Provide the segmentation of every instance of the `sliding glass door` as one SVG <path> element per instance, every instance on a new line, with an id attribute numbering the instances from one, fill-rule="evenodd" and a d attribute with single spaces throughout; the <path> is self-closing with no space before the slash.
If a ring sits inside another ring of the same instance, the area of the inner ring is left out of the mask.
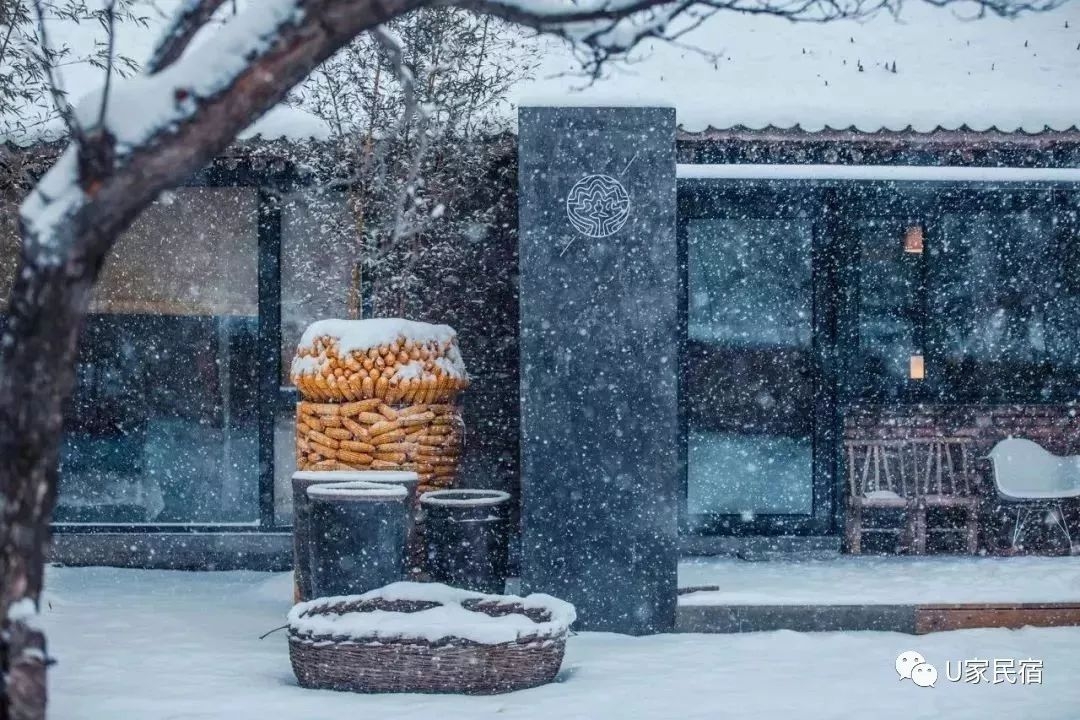
<path id="1" fill-rule="evenodd" d="M 825 218 L 811 196 L 787 193 L 784 198 L 764 190 L 712 190 L 704 187 L 683 192 L 681 225 L 686 267 L 685 309 L 686 341 L 682 358 L 686 465 L 685 521 L 691 531 L 743 533 L 796 532 L 825 523 L 827 489 L 819 483 L 815 449 L 819 435 L 817 406 L 822 398 L 818 368 L 820 347 L 814 330 L 820 323 L 814 285 L 821 273 L 814 244 Z"/>

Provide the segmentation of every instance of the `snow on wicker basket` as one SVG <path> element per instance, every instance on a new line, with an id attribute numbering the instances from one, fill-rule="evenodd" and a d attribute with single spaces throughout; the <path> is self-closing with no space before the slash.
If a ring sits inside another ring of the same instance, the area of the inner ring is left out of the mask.
<path id="1" fill-rule="evenodd" d="M 372 692 L 437 692 L 491 694 L 537 686 L 552 681 L 560 668 L 570 626 L 577 616 L 572 605 L 549 595 L 533 594 L 526 597 L 481 594 L 434 583 L 399 582 L 361 595 L 320 598 L 294 606 L 288 617 L 290 660 L 301 687 Z"/>
<path id="2" fill-rule="evenodd" d="M 395 318 L 363 320 L 322 320 L 311 324 L 301 337 L 291 369 L 291 379 L 305 399 L 320 402 L 345 402 L 376 398 L 390 405 L 400 404 L 449 403 L 470 383 L 458 348 L 456 332 L 451 327 Z"/>

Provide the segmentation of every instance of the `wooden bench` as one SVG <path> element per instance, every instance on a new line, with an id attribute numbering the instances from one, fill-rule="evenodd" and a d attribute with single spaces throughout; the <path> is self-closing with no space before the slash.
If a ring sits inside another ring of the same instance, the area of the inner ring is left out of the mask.
<path id="1" fill-rule="evenodd" d="M 849 488 L 846 523 L 846 539 L 849 552 L 859 554 L 862 550 L 862 534 L 867 531 L 898 533 L 900 550 L 920 554 L 926 553 L 928 532 L 959 532 L 965 536 L 967 553 L 975 554 L 978 549 L 979 480 L 973 465 L 971 438 L 920 438 L 899 440 L 852 440 L 845 443 Z M 901 510 L 902 522 L 896 527 L 865 527 L 866 510 Z M 931 509 L 956 509 L 963 515 L 963 524 L 927 527 Z"/>

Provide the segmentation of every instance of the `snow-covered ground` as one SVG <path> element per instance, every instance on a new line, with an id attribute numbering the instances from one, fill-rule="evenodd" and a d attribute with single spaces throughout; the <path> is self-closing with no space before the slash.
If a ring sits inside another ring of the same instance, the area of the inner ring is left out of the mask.
<path id="1" fill-rule="evenodd" d="M 860 557 L 841 556 L 822 560 L 748 562 L 726 558 L 686 560 L 679 565 L 679 587 L 719 586 L 720 590 L 697 592 L 681 596 L 680 603 L 686 605 L 910 604 L 1075 602 L 1080 601 L 1080 557 L 991 557 L 923 556 Z"/>
<path id="2" fill-rule="evenodd" d="M 557 684 L 508 695 L 488 697 L 397 695 L 369 696 L 298 689 L 289 666 L 285 637 L 279 632 L 259 641 L 258 635 L 283 623 L 292 589 L 289 575 L 247 572 L 211 573 L 65 568 L 49 571 L 45 622 L 57 665 L 51 670 L 51 718 L 58 720 L 170 719 L 337 720 L 348 718 L 480 720 L 484 718 L 714 720 L 735 716 L 761 720 L 801 718 L 949 719 L 1024 718 L 1075 720 L 1080 706 L 1080 629 L 976 630 L 917 637 L 891 633 L 796 633 L 787 631 L 738 635 L 664 635 L 640 638 L 584 632 L 570 639 L 565 664 Z M 1043 660 L 1043 685 L 953 683 L 944 679 L 944 662 L 973 658 Z M 937 687 L 923 689 L 897 679 L 893 663 L 900 651 L 915 650 L 940 669 Z"/>

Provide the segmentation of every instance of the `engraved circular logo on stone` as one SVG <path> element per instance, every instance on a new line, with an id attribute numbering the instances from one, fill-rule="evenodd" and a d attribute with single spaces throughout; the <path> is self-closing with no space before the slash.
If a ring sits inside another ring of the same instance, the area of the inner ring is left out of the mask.
<path id="1" fill-rule="evenodd" d="M 585 176 L 573 185 L 567 197 L 566 205 L 568 218 L 576 230 L 591 238 L 602 238 L 615 234 L 625 223 L 630 213 L 630 197 L 623 185 L 616 179 L 607 175 L 595 174 Z"/>

